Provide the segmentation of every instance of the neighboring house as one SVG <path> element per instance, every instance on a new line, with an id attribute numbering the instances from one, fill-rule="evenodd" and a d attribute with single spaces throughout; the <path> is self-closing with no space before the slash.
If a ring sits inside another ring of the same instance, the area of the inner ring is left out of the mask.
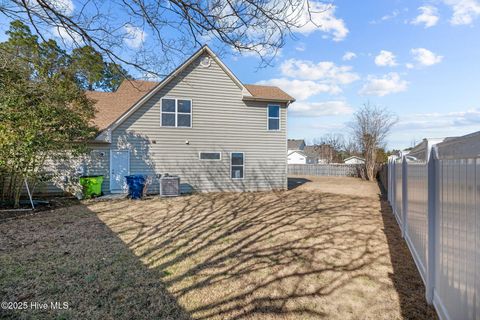
<path id="1" fill-rule="evenodd" d="M 302 139 L 288 139 L 287 143 L 287 147 L 288 153 L 289 153 L 293 151 L 300 150 L 300 151 L 304 150 L 305 146 L 306 146 L 305 141 Z"/>
<path id="2" fill-rule="evenodd" d="M 287 144 L 287 163 L 290 164 L 305 164 L 306 162 L 306 156 L 304 152 L 303 151 L 305 147 L 305 141 L 302 139 L 288 139 Z"/>
<path id="3" fill-rule="evenodd" d="M 365 159 L 364 159 L 360 157 L 355 156 L 351 156 L 351 157 L 344 159 L 344 163 L 347 164 L 365 164 Z"/>
<path id="4" fill-rule="evenodd" d="M 287 160 L 288 164 L 306 164 L 307 162 L 307 157 L 305 153 L 303 151 L 299 150 L 293 150 L 288 153 Z"/>
<path id="5" fill-rule="evenodd" d="M 131 174 L 142 174 L 154 176 L 167 173 L 180 176 L 182 191 L 193 189 L 199 191 L 255 191 L 287 188 L 287 171 L 285 157 L 287 153 L 287 108 L 295 99 L 277 87 L 243 84 L 208 47 L 204 46 L 162 81 L 158 83 L 142 81 L 124 81 L 115 93 L 87 92 L 88 96 L 96 102 L 97 113 L 94 122 L 102 131 L 92 144 L 91 160 L 84 170 L 85 174 L 104 174 L 102 189 L 105 193 L 125 193 L 125 176 Z M 157 181 L 150 188 L 150 192 L 158 192 L 159 185 Z"/>

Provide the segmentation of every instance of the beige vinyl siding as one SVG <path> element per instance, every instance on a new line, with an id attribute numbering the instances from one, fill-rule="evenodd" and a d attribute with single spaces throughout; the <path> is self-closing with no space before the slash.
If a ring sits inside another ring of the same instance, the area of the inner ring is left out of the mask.
<path id="1" fill-rule="evenodd" d="M 63 184 L 66 180 L 66 171 L 75 172 L 75 166 L 79 165 L 84 168 L 84 175 L 104 175 L 104 180 L 102 184 L 102 190 L 105 194 L 109 192 L 109 175 L 110 145 L 103 145 L 93 144 L 89 146 L 90 150 L 84 165 L 82 161 L 76 162 L 75 160 L 71 161 L 55 161 L 51 159 L 47 159 L 45 165 L 45 172 L 53 174 L 57 174 L 60 177 L 54 181 L 38 182 L 34 189 L 34 194 L 63 194 L 65 187 Z M 23 193 L 27 193 L 25 189 Z"/>
<path id="2" fill-rule="evenodd" d="M 281 104 L 281 131 L 267 131 L 267 102 L 243 102 L 241 90 L 214 60 L 207 69 L 199 65 L 200 57 L 190 65 L 173 80 L 153 96 L 112 132 L 112 149 L 122 149 L 127 148 L 131 149 L 130 170 L 131 174 L 165 174 L 180 175 L 184 190 L 190 187 L 200 191 L 248 191 L 282 189 L 286 187 L 286 106 Z M 160 126 L 161 97 L 192 99 L 192 128 L 169 128 Z M 230 152 L 245 152 L 245 171 L 243 180 L 234 180 L 230 178 Z M 222 159 L 218 161 L 198 160 L 201 151 L 206 152 L 217 151 L 222 153 Z M 151 187 L 150 192 L 158 191 L 158 182 Z"/>

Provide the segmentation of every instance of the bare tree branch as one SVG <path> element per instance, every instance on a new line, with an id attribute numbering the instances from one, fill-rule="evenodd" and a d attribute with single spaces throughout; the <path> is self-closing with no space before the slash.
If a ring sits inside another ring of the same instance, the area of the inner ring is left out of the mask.
<path id="1" fill-rule="evenodd" d="M 9 19 L 17 19 L 31 26 L 40 37 L 46 38 L 54 33 L 58 34 L 65 46 L 77 47 L 88 44 L 114 63 L 128 65 L 143 73 L 162 77 L 176 64 L 201 45 L 208 43 L 223 52 L 253 53 L 261 58 L 261 66 L 268 65 L 283 46 L 287 37 L 292 37 L 295 30 L 313 21 L 310 0 L 272 0 L 268 1 L 246 0 L 213 0 L 209 1 L 189 0 L 117 0 L 110 1 L 92 0 L 74 1 L 75 9 L 68 0 L 0 0 L 0 13 Z M 139 36 L 134 45 L 127 47 L 125 41 Z M 131 29 L 138 33 L 132 36 Z M 144 37 L 148 37 L 148 41 L 143 41 Z"/>

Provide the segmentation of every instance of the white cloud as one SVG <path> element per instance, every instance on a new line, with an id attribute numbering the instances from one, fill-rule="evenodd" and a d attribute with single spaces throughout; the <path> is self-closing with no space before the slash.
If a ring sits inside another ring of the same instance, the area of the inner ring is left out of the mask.
<path id="1" fill-rule="evenodd" d="M 302 52 L 306 50 L 306 46 L 305 43 L 299 43 L 295 48 L 296 51 Z"/>
<path id="2" fill-rule="evenodd" d="M 304 60 L 288 59 L 281 64 L 280 69 L 284 76 L 306 80 L 319 80 L 325 82 L 331 83 L 348 84 L 359 79 L 359 76 L 355 73 L 351 71 L 353 67 L 347 66 L 338 66 L 334 63 L 329 61 L 325 61 L 314 63 L 312 61 Z"/>
<path id="3" fill-rule="evenodd" d="M 400 14 L 400 11 L 398 10 L 394 10 L 392 13 L 385 15 L 381 17 L 381 21 L 385 21 L 390 20 L 396 17 Z"/>
<path id="4" fill-rule="evenodd" d="M 409 9 L 406 7 L 402 9 L 397 9 L 383 16 L 379 19 L 370 21 L 369 23 L 372 24 L 379 24 L 386 21 L 391 20 L 393 20 L 403 14 L 407 12 L 408 12 Z"/>
<path id="5" fill-rule="evenodd" d="M 411 49 L 411 53 L 414 59 L 420 67 L 421 66 L 430 66 L 439 63 L 443 60 L 443 56 L 437 55 L 431 51 L 424 48 L 413 48 L 415 49 Z"/>
<path id="6" fill-rule="evenodd" d="M 399 73 L 392 72 L 380 77 L 369 75 L 366 82 L 359 92 L 359 94 L 363 95 L 384 96 L 394 93 L 402 92 L 407 90 L 408 85 L 407 81 L 401 79 Z"/>
<path id="7" fill-rule="evenodd" d="M 353 52 L 347 52 L 343 55 L 342 60 L 347 61 L 349 61 L 356 58 L 358 56 Z"/>
<path id="8" fill-rule="evenodd" d="M 75 7 L 72 0 L 49 0 L 51 1 L 46 1 L 48 2 L 55 8 L 63 13 L 67 15 L 71 15 L 73 12 L 75 8 Z"/>
<path id="9" fill-rule="evenodd" d="M 430 113 L 412 114 L 401 117 L 398 127 L 399 130 L 426 129 L 432 129 L 437 128 L 441 129 L 458 127 L 477 126 L 480 124 L 480 108 L 473 108 L 465 111 L 438 113 Z"/>
<path id="10" fill-rule="evenodd" d="M 394 54 L 392 52 L 384 50 L 381 50 L 379 54 L 375 57 L 375 64 L 378 66 L 388 66 L 392 67 L 397 65 L 396 58 Z"/>
<path id="11" fill-rule="evenodd" d="M 426 28 L 432 27 L 436 25 L 439 19 L 438 12 L 437 8 L 432 6 L 423 6 L 418 8 L 418 9 L 421 13 L 413 20 L 411 22 L 412 24 L 417 25 L 423 24 Z"/>
<path id="12" fill-rule="evenodd" d="M 340 100 L 332 100 L 334 101 L 314 102 L 297 102 L 293 104 L 289 107 L 289 112 L 292 112 L 293 115 L 300 116 L 313 117 L 328 116 L 332 116 L 349 115 L 353 113 L 353 108 L 349 106 L 347 102 Z"/>
<path id="13" fill-rule="evenodd" d="M 44 0 L 45 3 L 65 15 L 69 16 L 73 13 L 75 8 L 74 4 L 72 0 Z M 38 0 L 28 0 L 26 1 L 28 6 L 35 11 L 38 10 L 37 12 L 40 14 L 44 14 L 43 10 L 38 3 Z"/>
<path id="14" fill-rule="evenodd" d="M 293 30 L 295 32 L 305 34 L 309 34 L 316 31 L 321 31 L 331 35 L 334 41 L 340 41 L 345 39 L 349 32 L 348 28 L 347 28 L 343 19 L 338 19 L 335 15 L 336 6 L 316 1 L 310 1 L 309 3 L 310 13 L 305 7 L 298 20 L 298 27 Z"/>
<path id="15" fill-rule="evenodd" d="M 251 46 L 251 50 L 245 50 L 239 49 L 241 50 L 234 49 L 237 50 L 242 56 L 247 57 L 260 57 L 258 56 L 265 57 L 277 57 L 277 58 L 282 56 L 282 48 L 279 48 L 272 46 L 261 44 L 256 44 L 258 45 L 253 45 Z"/>
<path id="16" fill-rule="evenodd" d="M 69 30 L 63 27 L 52 27 L 51 31 L 52 31 L 53 36 L 54 36 L 59 39 L 66 45 L 76 44 L 80 44 L 84 43 L 82 38 L 79 34 Z"/>
<path id="17" fill-rule="evenodd" d="M 444 3 L 452 8 L 453 12 L 452 18 L 450 20 L 451 25 L 467 25 L 473 23 L 474 19 L 480 16 L 480 2 L 477 0 L 444 0 Z"/>
<path id="18" fill-rule="evenodd" d="M 308 80 L 304 80 L 281 78 L 277 78 L 275 79 L 266 80 L 258 82 L 258 84 L 266 85 L 270 85 L 277 86 L 294 97 L 298 100 L 305 100 L 312 96 L 322 93 L 337 94 L 341 92 L 340 86 L 333 84 L 319 83 L 314 81 Z"/>
<path id="19" fill-rule="evenodd" d="M 146 32 L 140 28 L 132 25 L 128 24 L 124 26 L 125 35 L 124 36 L 124 41 L 127 46 L 131 48 L 136 49 L 142 46 L 146 38 Z"/>

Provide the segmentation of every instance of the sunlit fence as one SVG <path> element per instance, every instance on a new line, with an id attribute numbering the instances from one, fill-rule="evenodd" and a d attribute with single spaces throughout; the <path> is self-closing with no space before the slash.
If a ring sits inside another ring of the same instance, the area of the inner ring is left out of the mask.
<path id="1" fill-rule="evenodd" d="M 434 305 L 441 319 L 480 319 L 480 132 L 462 137 L 442 140 L 425 140 L 409 153 L 400 157 L 390 157 L 388 164 L 388 199 L 406 241 L 425 284 L 427 300 Z"/>

